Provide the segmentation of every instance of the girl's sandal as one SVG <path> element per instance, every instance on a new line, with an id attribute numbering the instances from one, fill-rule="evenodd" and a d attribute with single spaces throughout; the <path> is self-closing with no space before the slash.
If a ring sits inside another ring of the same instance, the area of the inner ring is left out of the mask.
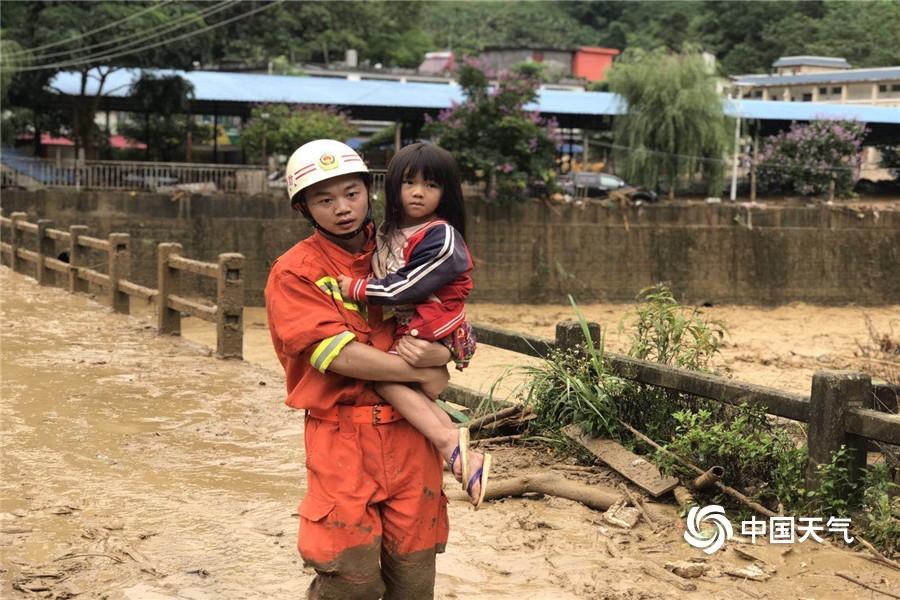
<path id="1" fill-rule="evenodd" d="M 453 476 L 457 481 L 461 482 L 463 481 L 462 472 L 458 476 L 454 470 L 454 465 L 459 459 L 461 462 L 461 450 L 459 445 L 457 445 L 447 462 L 450 471 Z M 462 471 L 462 464 L 461 469 Z"/>
<path id="2" fill-rule="evenodd" d="M 469 460 L 468 456 L 469 452 L 470 434 L 468 427 L 463 426 L 458 428 L 459 434 L 457 450 L 458 448 L 460 455 L 462 472 L 459 480 L 463 491 L 467 491 L 467 482 L 469 479 Z"/>
<path id="3" fill-rule="evenodd" d="M 485 498 L 492 462 L 492 455 L 485 452 L 483 465 L 471 476 L 466 487 L 466 491 L 471 498 L 471 491 L 472 487 L 475 483 L 480 481 L 481 486 L 479 495 L 473 507 L 476 511 L 482 504 Z"/>

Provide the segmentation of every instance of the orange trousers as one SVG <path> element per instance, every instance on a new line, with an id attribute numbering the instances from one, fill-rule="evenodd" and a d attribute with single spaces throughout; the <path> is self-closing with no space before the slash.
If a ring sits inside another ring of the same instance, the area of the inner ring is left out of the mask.
<path id="1" fill-rule="evenodd" d="M 307 472 L 307 493 L 300 505 L 299 551 L 306 565 L 314 568 L 317 574 L 309 590 L 309 599 L 426 599 L 434 597 L 435 554 L 443 551 L 448 535 L 447 500 L 442 491 L 442 460 L 434 446 L 405 420 L 380 425 L 352 423 L 350 410 L 339 410 L 339 423 L 307 417 L 305 429 Z"/>

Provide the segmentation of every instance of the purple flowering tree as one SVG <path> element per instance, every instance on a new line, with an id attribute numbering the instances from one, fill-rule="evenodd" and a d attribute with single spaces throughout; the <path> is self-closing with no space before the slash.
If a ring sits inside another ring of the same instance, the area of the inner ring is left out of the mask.
<path id="1" fill-rule="evenodd" d="M 437 119 L 426 118 L 425 135 L 433 137 L 438 144 L 453 153 L 466 181 L 484 183 L 487 200 L 494 202 L 521 201 L 527 197 L 529 185 L 551 192 L 556 189 L 555 160 L 559 136 L 554 119 L 544 119 L 539 113 L 526 110 L 525 105 L 535 100 L 540 82 L 539 71 L 525 65 L 498 76 L 496 85 L 489 84 L 490 73 L 475 59 L 466 59 L 457 71 L 457 79 L 466 97 L 465 101 L 439 113 Z"/>
<path id="2" fill-rule="evenodd" d="M 862 157 L 862 142 L 867 132 L 864 124 L 854 121 L 830 121 L 821 120 L 803 124 L 793 123 L 789 130 L 765 139 L 757 164 L 757 170 L 761 187 L 770 192 L 808 196 L 827 194 L 833 179 L 836 196 L 846 196 L 851 193 L 855 182 L 858 178 Z"/>

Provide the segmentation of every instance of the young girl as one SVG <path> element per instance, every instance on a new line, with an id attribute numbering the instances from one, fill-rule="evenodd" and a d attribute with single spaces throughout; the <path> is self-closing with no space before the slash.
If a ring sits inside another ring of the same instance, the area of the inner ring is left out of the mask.
<path id="1" fill-rule="evenodd" d="M 451 153 L 431 144 L 415 143 L 400 150 L 389 163 L 385 182 L 386 202 L 385 221 L 378 235 L 376 252 L 372 264 L 373 276 L 368 279 L 339 278 L 343 297 L 372 304 L 390 305 L 397 320 L 394 351 L 403 354 L 403 335 L 447 345 L 458 369 L 464 369 L 474 352 L 475 340 L 464 313 L 464 302 L 471 289 L 472 258 L 464 241 L 464 208 L 458 168 Z M 468 429 L 456 427 L 447 415 L 434 401 L 419 390 L 400 383 L 379 383 L 375 391 L 397 410 L 438 449 L 477 508 L 483 502 L 492 461 L 491 455 L 468 451 Z"/>

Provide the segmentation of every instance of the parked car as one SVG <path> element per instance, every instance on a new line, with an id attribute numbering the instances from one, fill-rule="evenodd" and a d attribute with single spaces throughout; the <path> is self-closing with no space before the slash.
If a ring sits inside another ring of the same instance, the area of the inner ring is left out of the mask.
<path id="1" fill-rule="evenodd" d="M 561 184 L 564 193 L 574 198 L 605 198 L 611 195 L 622 197 L 633 201 L 656 202 L 658 198 L 657 194 L 651 190 L 630 185 L 617 176 L 606 173 L 586 172 L 576 172 L 561 180 Z"/>

